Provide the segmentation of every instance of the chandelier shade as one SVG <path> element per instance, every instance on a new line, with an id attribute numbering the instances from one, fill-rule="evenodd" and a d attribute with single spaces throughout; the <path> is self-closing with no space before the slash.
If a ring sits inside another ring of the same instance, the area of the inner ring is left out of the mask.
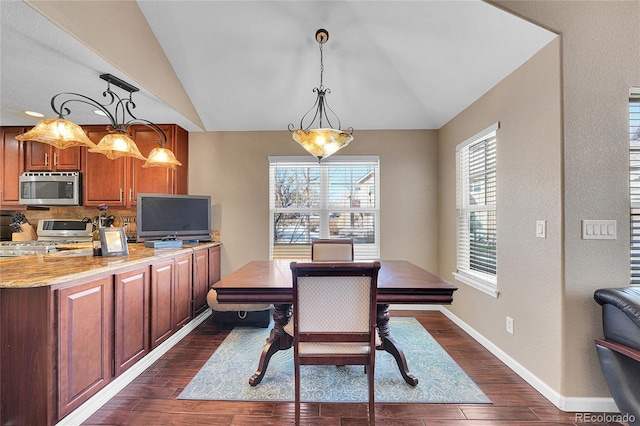
<path id="1" fill-rule="evenodd" d="M 287 127 L 292 134 L 293 139 L 312 155 L 321 161 L 349 144 L 353 139 L 353 128 L 348 128 L 346 132 L 342 130 L 340 120 L 327 103 L 325 98 L 331 91 L 323 86 L 323 73 L 324 69 L 323 58 L 323 44 L 327 42 L 329 37 L 328 31 L 320 28 L 316 33 L 316 40 L 319 44 L 320 54 L 320 85 L 312 90 L 317 94 L 316 103 L 303 116 L 297 129 L 292 123 Z M 338 125 L 333 126 L 332 121 Z"/>
<path id="2" fill-rule="evenodd" d="M 113 160 L 125 156 L 133 157 L 144 161 L 146 159 L 140 152 L 134 141 L 125 133 L 109 133 L 103 137 L 97 145 L 93 148 L 89 148 L 88 151 L 92 153 L 99 153 L 104 155 L 108 158 Z"/>
<path id="3" fill-rule="evenodd" d="M 175 170 L 178 166 L 182 166 L 182 163 L 179 162 L 173 153 L 173 152 L 166 148 L 161 147 L 159 148 L 154 148 L 149 154 L 145 162 L 142 166 L 143 168 L 156 167 L 164 167 L 169 168 Z"/>
<path id="4" fill-rule="evenodd" d="M 293 139 L 301 145 L 305 149 L 314 156 L 319 159 L 325 158 L 333 154 L 342 148 L 346 146 L 353 140 L 353 136 L 345 132 L 331 128 L 322 128 L 318 129 L 311 129 L 306 131 L 299 129 L 293 132 Z"/>
<path id="5" fill-rule="evenodd" d="M 34 128 L 22 134 L 16 136 L 16 139 L 21 141 L 25 140 L 34 141 L 51 145 L 59 149 L 63 149 L 75 146 L 86 146 L 92 148 L 97 145 L 89 139 L 81 127 L 72 122 L 62 118 L 52 118 L 39 121 Z"/>
<path id="6" fill-rule="evenodd" d="M 139 91 L 138 88 L 110 74 L 103 74 L 99 77 L 107 82 L 107 88 L 102 95 L 107 99 L 105 103 L 101 103 L 82 94 L 67 92 L 60 93 L 52 97 L 50 105 L 59 118 L 43 120 L 29 131 L 17 136 L 17 140 L 26 140 L 46 143 L 62 149 L 73 146 L 87 146 L 90 153 L 101 153 L 111 160 L 126 156 L 146 161 L 133 140 L 128 134 L 131 125 L 138 124 L 148 127 L 157 133 L 159 148 L 164 155 L 154 155 L 155 160 L 145 163 L 144 167 L 168 167 L 174 169 L 181 164 L 169 150 L 164 147 L 168 138 L 163 130 L 151 121 L 137 118 L 132 111 L 136 106 L 132 99 L 132 93 Z M 107 127 L 109 133 L 102 138 L 97 145 L 87 137 L 81 127 L 65 118 L 71 113 L 70 105 L 79 103 L 88 105 L 97 110 L 95 112 L 108 118 L 111 124 Z M 128 97 L 122 98 L 110 88 L 112 84 L 128 92 Z"/>

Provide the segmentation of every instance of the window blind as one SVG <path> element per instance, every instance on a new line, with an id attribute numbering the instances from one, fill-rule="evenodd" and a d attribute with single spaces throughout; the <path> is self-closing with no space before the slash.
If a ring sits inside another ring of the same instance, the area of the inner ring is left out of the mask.
<path id="1" fill-rule="evenodd" d="M 495 293 L 497 268 L 497 249 L 496 245 L 497 225 L 496 202 L 497 198 L 496 183 L 496 136 L 497 124 L 471 140 L 460 144 L 457 148 L 457 199 L 458 221 L 457 254 L 457 271 L 456 278 L 477 283 L 486 291 Z"/>
<path id="2" fill-rule="evenodd" d="M 629 102 L 629 131 L 630 163 L 629 167 L 630 173 L 630 275 L 630 281 L 632 285 L 640 285 L 640 89 L 635 93 L 632 92 Z"/>
<path id="3" fill-rule="evenodd" d="M 270 259 L 311 259 L 311 240 L 319 238 L 354 238 L 354 259 L 359 260 L 379 259 L 379 157 L 354 157 L 338 156 L 328 158 L 319 163 L 311 157 L 269 157 L 270 216 Z"/>

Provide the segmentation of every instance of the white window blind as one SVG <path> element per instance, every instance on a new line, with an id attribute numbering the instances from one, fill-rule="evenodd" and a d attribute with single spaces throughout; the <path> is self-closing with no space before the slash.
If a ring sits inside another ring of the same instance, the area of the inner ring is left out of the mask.
<path id="1" fill-rule="evenodd" d="M 629 104 L 629 129 L 630 163 L 630 281 L 632 285 L 640 285 L 640 88 L 633 90 L 632 88 Z"/>
<path id="2" fill-rule="evenodd" d="M 457 279 L 496 297 L 497 297 L 497 254 L 496 239 L 497 223 L 496 200 L 496 132 L 499 124 L 496 124 L 457 146 L 457 200 L 458 222 L 457 253 L 457 271 L 453 274 Z"/>
<path id="3" fill-rule="evenodd" d="M 320 164 L 312 157 L 279 157 L 273 156 L 269 158 L 270 218 L 270 259 L 311 259 L 311 240 L 319 238 L 354 238 L 354 259 L 359 260 L 373 260 L 379 258 L 379 159 L 375 156 L 358 157 L 338 156 L 325 159 Z"/>

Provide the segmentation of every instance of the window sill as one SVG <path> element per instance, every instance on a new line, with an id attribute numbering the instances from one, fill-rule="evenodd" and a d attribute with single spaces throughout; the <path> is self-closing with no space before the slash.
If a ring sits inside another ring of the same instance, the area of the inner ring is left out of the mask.
<path id="1" fill-rule="evenodd" d="M 496 283 L 491 283 L 468 274 L 461 272 L 454 272 L 453 275 L 455 279 L 476 289 L 495 298 L 499 298 L 499 292 L 498 292 Z"/>

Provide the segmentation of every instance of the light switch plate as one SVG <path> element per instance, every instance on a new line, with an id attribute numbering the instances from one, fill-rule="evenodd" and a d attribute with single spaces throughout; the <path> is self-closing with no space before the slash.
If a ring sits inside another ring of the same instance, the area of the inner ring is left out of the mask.
<path id="1" fill-rule="evenodd" d="M 537 220 L 536 223 L 536 237 L 539 238 L 546 238 L 546 220 Z"/>
<path id="2" fill-rule="evenodd" d="M 615 240 L 617 237 L 617 231 L 616 220 L 582 220 L 582 239 L 610 239 Z"/>

